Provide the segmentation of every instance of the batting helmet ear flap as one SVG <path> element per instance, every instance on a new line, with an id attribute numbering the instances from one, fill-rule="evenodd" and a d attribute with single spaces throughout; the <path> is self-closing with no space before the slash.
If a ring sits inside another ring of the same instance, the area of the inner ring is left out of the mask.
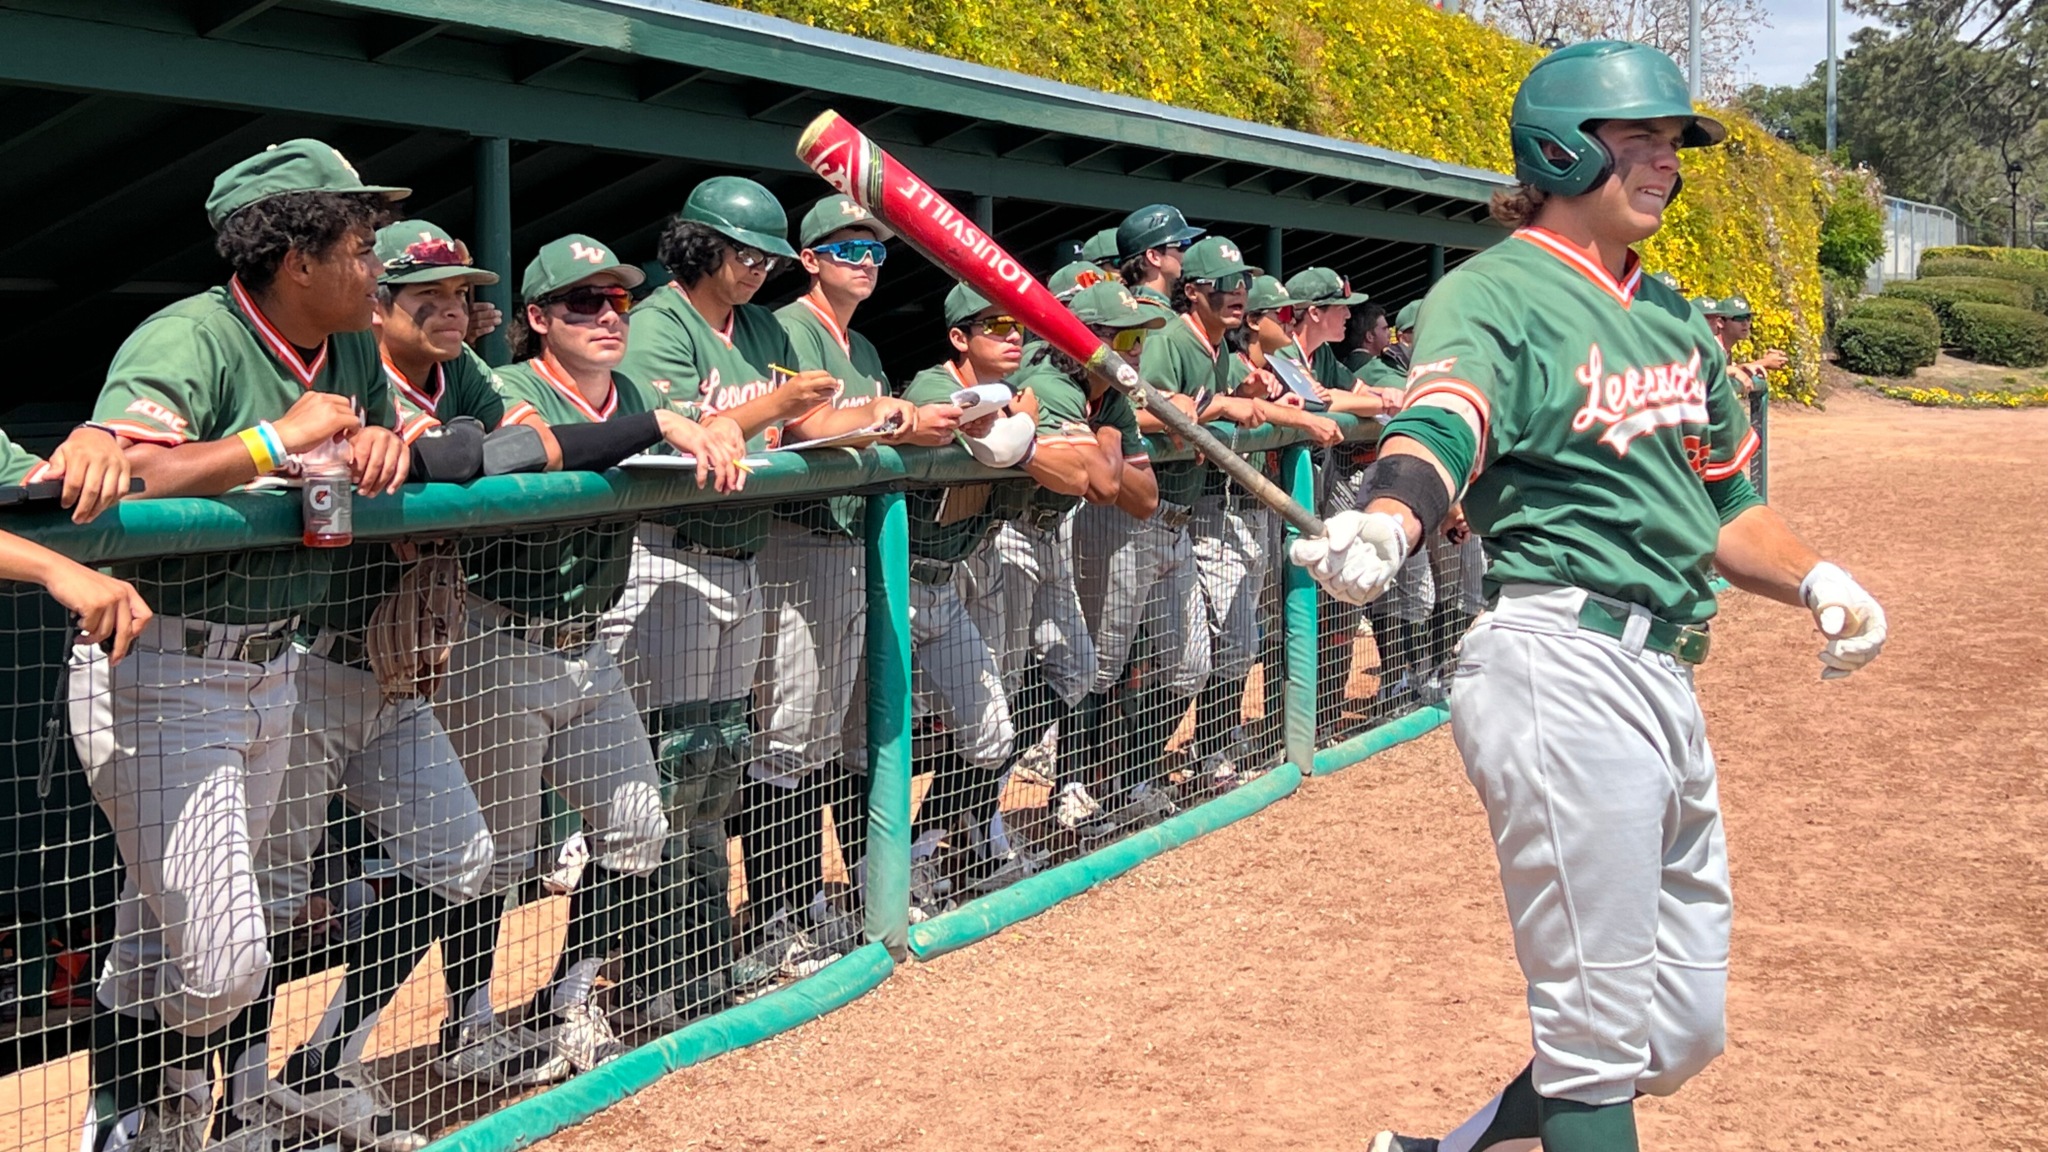
<path id="1" fill-rule="evenodd" d="M 1613 157 L 1592 133 L 1582 128 L 1571 134 L 1577 138 L 1570 141 L 1544 127 L 1532 124 L 1515 124 L 1510 131 L 1518 178 L 1548 193 L 1560 196 L 1577 196 L 1599 186 L 1612 173 Z"/>

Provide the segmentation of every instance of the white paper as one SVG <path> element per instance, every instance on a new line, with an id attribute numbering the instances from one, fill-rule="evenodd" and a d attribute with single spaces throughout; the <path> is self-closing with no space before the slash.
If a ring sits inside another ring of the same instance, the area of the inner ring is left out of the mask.
<path id="1" fill-rule="evenodd" d="M 962 410 L 960 424 L 967 424 L 985 416 L 997 414 L 1013 400 L 1013 393 L 1007 385 L 1002 383 L 991 383 L 960 390 L 954 393 L 951 399 L 954 405 Z"/>
<path id="2" fill-rule="evenodd" d="M 695 470 L 696 460 L 693 454 L 682 453 L 658 454 L 640 453 L 622 459 L 618 466 L 624 468 L 640 468 Z M 749 456 L 741 460 L 742 467 L 759 467 L 767 465 L 770 461 L 760 456 Z"/>

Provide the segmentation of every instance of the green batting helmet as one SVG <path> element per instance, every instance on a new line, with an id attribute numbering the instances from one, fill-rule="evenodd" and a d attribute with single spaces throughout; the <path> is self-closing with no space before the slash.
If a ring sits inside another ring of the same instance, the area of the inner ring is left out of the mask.
<path id="1" fill-rule="evenodd" d="M 1129 260 L 1143 252 L 1171 245 L 1185 247 L 1206 233 L 1204 229 L 1190 226 L 1180 211 L 1171 205 L 1153 203 L 1129 214 L 1118 226 L 1115 232 L 1116 255 L 1119 260 Z"/>
<path id="2" fill-rule="evenodd" d="M 680 214 L 681 219 L 703 224 L 736 243 L 755 248 L 774 256 L 792 257 L 796 254 L 787 241 L 788 225 L 786 212 L 771 192 L 753 180 L 736 176 L 717 176 L 703 181 L 690 194 Z"/>
<path id="3" fill-rule="evenodd" d="M 1577 196 L 1600 185 L 1612 170 L 1612 157 L 1587 125 L 1597 121 L 1682 117 L 1688 121 L 1680 147 L 1701 147 L 1720 143 L 1727 134 L 1721 122 L 1695 112 L 1684 76 L 1672 58 L 1645 44 L 1608 40 L 1575 44 L 1554 52 L 1537 63 L 1518 89 L 1511 112 L 1511 140 L 1518 180 L 1555 196 Z"/>

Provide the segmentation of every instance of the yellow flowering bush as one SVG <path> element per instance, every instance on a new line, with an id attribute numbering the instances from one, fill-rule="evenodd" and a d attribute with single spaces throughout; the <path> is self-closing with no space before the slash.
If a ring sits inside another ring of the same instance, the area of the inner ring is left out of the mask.
<path id="1" fill-rule="evenodd" d="M 1215 5 L 1185 0 L 964 0 L 922 5 L 862 0 L 733 0 L 735 6 L 831 30 L 1100 90 L 1360 142 L 1441 161 L 1506 173 L 1513 170 L 1507 127 L 1515 89 L 1542 52 L 1493 29 L 1414 0 L 1307 0 L 1295 5 Z M 1773 394 L 1808 401 L 1819 379 L 1823 319 L 1818 237 L 1833 178 L 1812 161 L 1738 114 L 1720 113 L 1732 132 L 1729 146 L 1686 153 L 1686 187 L 1660 234 L 1643 247 L 1648 268 L 1672 272 L 1692 295 L 1745 295 L 1755 311 L 1756 347 L 1782 347 L 1792 356 L 1788 375 L 1774 383 Z"/>
<path id="2" fill-rule="evenodd" d="M 1938 386 L 1921 388 L 1907 385 L 1873 385 L 1879 395 L 1921 406 L 2012 409 L 2048 406 L 2048 384 L 2017 390 L 1955 390 Z"/>

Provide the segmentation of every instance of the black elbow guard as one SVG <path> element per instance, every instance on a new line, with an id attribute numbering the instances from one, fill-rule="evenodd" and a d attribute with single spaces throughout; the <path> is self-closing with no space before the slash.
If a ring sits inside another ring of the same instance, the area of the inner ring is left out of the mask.
<path id="1" fill-rule="evenodd" d="M 482 459 L 483 475 L 490 476 L 547 471 L 548 459 L 545 444 L 539 430 L 525 424 L 510 424 L 492 432 L 482 440 Z"/>
<path id="2" fill-rule="evenodd" d="M 618 416 L 601 423 L 551 425 L 552 430 L 561 449 L 564 471 L 604 471 L 615 466 L 626 457 L 642 451 L 663 440 L 657 416 L 652 412 Z"/>
<path id="3" fill-rule="evenodd" d="M 1359 506 L 1361 510 L 1380 498 L 1391 499 L 1408 507 L 1421 524 L 1425 537 L 1439 529 L 1448 517 L 1451 503 L 1450 493 L 1436 467 L 1430 461 L 1411 455 L 1382 456 L 1376 463 L 1371 483 L 1360 499 Z"/>
<path id="4" fill-rule="evenodd" d="M 465 483 L 481 475 L 484 459 L 484 432 L 480 422 L 471 417 L 458 417 L 445 424 L 428 429 L 411 444 L 411 478 L 430 482 Z"/>

